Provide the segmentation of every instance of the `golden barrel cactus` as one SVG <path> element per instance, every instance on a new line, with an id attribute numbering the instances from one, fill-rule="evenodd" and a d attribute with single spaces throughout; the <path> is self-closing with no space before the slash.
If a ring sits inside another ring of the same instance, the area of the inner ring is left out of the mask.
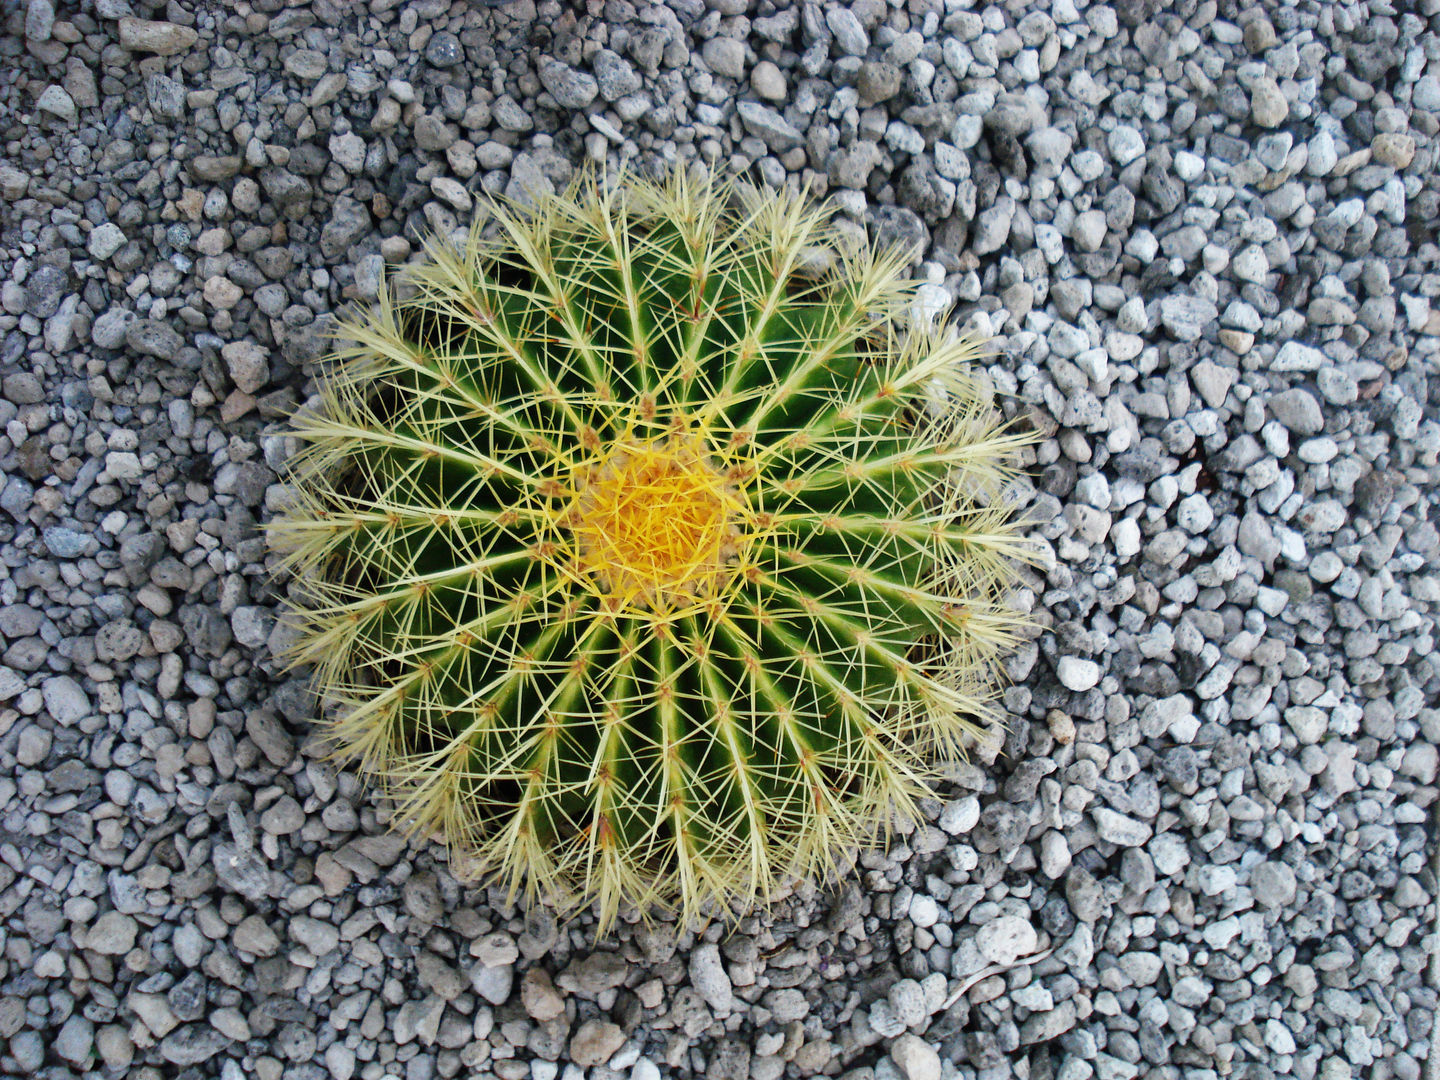
<path id="1" fill-rule="evenodd" d="M 797 194 L 736 189 L 680 175 L 606 186 L 589 178 L 528 208 L 496 206 L 463 246 L 435 240 L 405 286 L 347 323 L 318 405 L 294 418 L 293 502 L 270 529 L 294 576 L 295 664 L 313 664 L 337 751 L 379 782 L 409 830 L 442 833 L 459 868 L 568 905 L 597 901 L 607 924 L 623 903 L 701 909 L 768 899 L 780 884 L 833 870 L 838 854 L 870 840 L 897 813 L 911 816 L 937 774 L 990 719 L 994 666 L 1023 624 L 1006 600 L 1024 544 L 1004 493 L 1026 437 L 1003 424 L 983 383 L 965 372 L 980 347 L 942 327 L 901 329 L 914 293 L 904 252 L 845 249 L 824 211 Z"/>

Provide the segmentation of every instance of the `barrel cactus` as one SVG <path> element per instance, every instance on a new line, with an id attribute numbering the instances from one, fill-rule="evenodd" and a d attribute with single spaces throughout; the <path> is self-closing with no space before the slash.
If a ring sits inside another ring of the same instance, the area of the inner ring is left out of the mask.
<path id="1" fill-rule="evenodd" d="M 799 194 L 738 189 L 678 174 L 664 181 L 581 182 L 529 206 L 495 205 L 463 245 L 435 239 L 398 289 L 347 323 L 316 402 L 293 419 L 292 501 L 270 528 L 292 574 L 293 664 L 313 664 L 335 750 L 377 781 L 410 831 L 444 836 L 458 871 L 569 906 L 595 902 L 605 923 L 624 905 L 677 907 L 684 915 L 767 900 L 785 883 L 824 874 L 928 793 L 940 767 L 990 727 L 995 665 L 1024 624 L 1006 599 L 1025 545 L 1006 494 L 1025 436 L 1002 423 L 983 381 L 966 373 L 981 346 L 942 327 L 902 329 L 916 287 L 905 279 L 908 253 L 844 245 L 826 211 Z"/>

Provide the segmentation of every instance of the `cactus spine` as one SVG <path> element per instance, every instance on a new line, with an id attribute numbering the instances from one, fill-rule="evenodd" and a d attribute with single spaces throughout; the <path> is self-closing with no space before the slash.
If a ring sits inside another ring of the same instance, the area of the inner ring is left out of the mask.
<path id="1" fill-rule="evenodd" d="M 319 406 L 295 418 L 294 502 L 270 529 L 295 578 L 297 637 L 289 661 L 315 665 L 337 751 L 379 782 L 408 829 L 442 833 L 458 863 L 515 889 L 573 904 L 597 901 L 604 923 L 625 903 L 678 905 L 687 916 L 709 905 L 767 900 L 781 882 L 831 871 L 839 852 L 866 842 L 893 813 L 911 814 L 936 774 L 990 719 L 993 667 L 1022 624 L 1005 600 L 1024 546 L 1003 495 L 1024 437 L 1001 424 L 984 385 L 964 372 L 979 346 L 940 329 L 901 333 L 896 322 L 913 298 L 903 253 L 843 250 L 825 212 L 796 194 L 731 190 L 680 176 L 606 186 L 589 179 L 528 209 L 494 207 L 492 234 L 473 227 L 463 248 L 432 241 L 403 301 L 388 288 L 375 308 L 350 321 Z M 818 251 L 833 261 L 828 273 L 804 273 Z"/>

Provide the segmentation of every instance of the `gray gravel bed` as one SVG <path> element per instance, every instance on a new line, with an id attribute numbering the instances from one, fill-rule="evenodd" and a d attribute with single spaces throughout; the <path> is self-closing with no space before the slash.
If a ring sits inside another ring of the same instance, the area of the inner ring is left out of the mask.
<path id="1" fill-rule="evenodd" d="M 350 1080 L 844 1077 L 848 1080 L 1185 1080 L 1436 1076 L 1436 933 L 1432 829 L 1440 736 L 1440 241 L 1440 0 L 1406 2 L 780 0 L 353 0 L 15 0 L 0 6 L 0 1012 L 0 1072 L 45 1077 Z M 1004 750 L 959 767 L 916 827 L 842 876 L 729 926 L 623 923 L 608 937 L 455 881 L 436 846 L 397 842 L 374 799 L 318 755 L 304 680 L 276 674 L 280 592 L 257 527 L 282 502 L 283 418 L 306 398 L 337 311 L 375 296 L 384 269 L 411 258 L 421 234 L 463 226 L 481 195 L 556 189 L 587 159 L 608 168 L 698 164 L 773 185 L 807 182 L 834 202 L 846 232 L 914 244 L 925 310 L 957 304 L 957 322 L 995 337 L 991 377 L 1044 436 L 1033 454 L 1031 509 L 1047 553 L 1019 600 L 1046 628 L 1010 661 Z"/>

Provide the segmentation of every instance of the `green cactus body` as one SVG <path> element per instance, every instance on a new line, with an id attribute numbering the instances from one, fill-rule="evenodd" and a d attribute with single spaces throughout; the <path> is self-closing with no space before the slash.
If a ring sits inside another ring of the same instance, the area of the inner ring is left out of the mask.
<path id="1" fill-rule="evenodd" d="M 464 250 L 433 242 L 403 302 L 387 291 L 377 307 L 351 323 L 319 408 L 295 418 L 294 503 L 270 529 L 296 578 L 296 663 L 314 663 L 337 750 L 379 781 L 411 830 L 443 833 L 459 866 L 564 903 L 597 901 L 607 923 L 622 904 L 750 904 L 791 879 L 818 874 L 927 792 L 937 762 L 952 759 L 988 720 L 994 663 L 1023 625 L 1004 599 L 1025 546 L 1001 495 L 1024 437 L 1001 426 L 986 391 L 961 368 L 979 349 L 938 329 L 902 334 L 894 322 L 913 297 L 902 254 L 840 251 L 826 214 L 795 194 L 736 192 L 680 177 L 608 188 L 588 180 L 527 210 L 495 208 L 493 239 L 474 229 Z M 834 267 L 817 278 L 802 272 L 816 251 L 829 251 Z"/>

